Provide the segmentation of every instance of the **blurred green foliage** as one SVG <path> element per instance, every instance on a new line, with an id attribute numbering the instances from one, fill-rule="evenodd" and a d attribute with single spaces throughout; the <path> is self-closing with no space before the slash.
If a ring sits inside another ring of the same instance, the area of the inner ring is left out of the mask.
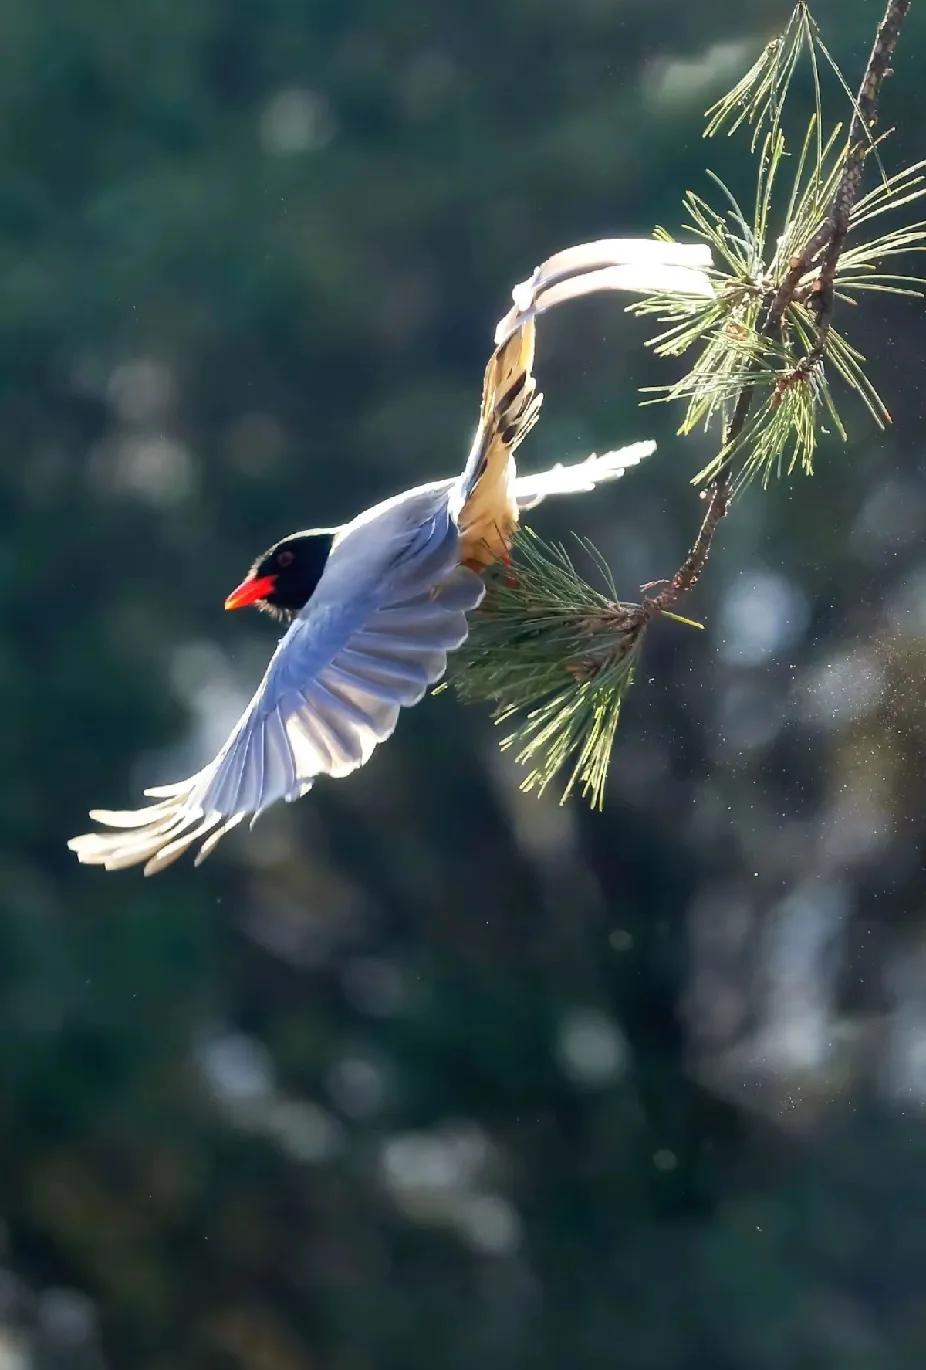
<path id="1" fill-rule="evenodd" d="M 568 242 L 676 224 L 682 191 L 700 183 L 706 158 L 744 194 L 751 172 L 742 146 L 700 142 L 701 113 L 786 17 L 778 4 L 618 0 L 397 3 L 38 4 L 6 0 L 0 108 L 0 708 L 0 1035 L 0 1365 L 41 1370 L 460 1370 L 476 1363 L 505 1370 L 918 1370 L 926 1356 L 926 1195 L 922 681 L 926 654 L 921 307 L 901 300 L 863 305 L 872 372 L 896 419 L 887 437 L 855 413 L 853 447 L 821 449 L 815 481 L 744 497 L 692 606 L 708 633 L 655 632 L 624 719 L 604 816 L 524 797 L 485 717 L 445 695 L 418 707 L 363 771 L 233 837 L 199 873 L 185 863 L 154 882 L 79 869 L 63 846 L 91 805 L 136 802 L 142 784 L 175 777 L 220 739 L 272 648 L 273 625 L 222 616 L 221 601 L 259 549 L 292 528 L 337 520 L 413 481 L 455 471 L 468 444 L 493 323 L 532 264 Z M 591 301 L 541 330 L 545 417 L 521 455 L 525 469 L 654 433 L 661 452 L 615 488 L 537 520 L 558 537 L 572 525 L 606 551 L 623 594 L 675 567 L 698 516 L 669 414 L 635 408 L 635 387 L 673 377 L 642 351 L 643 328 L 614 300 Z M 885 98 L 894 166 L 922 154 L 919 61 L 926 29 L 915 6 Z M 815 11 L 850 80 L 862 68 L 881 3 L 825 1 Z"/>

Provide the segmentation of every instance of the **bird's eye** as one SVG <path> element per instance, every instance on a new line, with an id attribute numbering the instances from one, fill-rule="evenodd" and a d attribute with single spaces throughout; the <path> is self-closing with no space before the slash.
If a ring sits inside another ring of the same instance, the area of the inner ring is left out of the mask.
<path id="1" fill-rule="evenodd" d="M 295 561 L 295 555 L 291 549 L 283 549 L 276 556 L 277 565 L 282 569 L 288 568 Z"/>

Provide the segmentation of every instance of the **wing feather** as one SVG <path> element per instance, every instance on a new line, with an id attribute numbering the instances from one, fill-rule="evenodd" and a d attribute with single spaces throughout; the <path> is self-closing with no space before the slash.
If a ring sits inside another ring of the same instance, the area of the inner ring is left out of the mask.
<path id="1" fill-rule="evenodd" d="M 121 829 L 142 826 L 153 827 L 162 815 L 167 826 L 173 819 L 173 806 L 167 802 L 149 806 L 142 810 L 116 810 L 97 809 L 91 810 L 89 816 L 96 822 L 104 826 Z"/>
<path id="2" fill-rule="evenodd" d="M 311 710 L 313 703 L 318 711 L 328 716 L 335 714 L 351 725 L 358 735 L 378 727 L 373 712 L 365 709 L 346 692 L 340 692 L 327 681 L 327 673 L 323 673 L 304 696 L 306 707 Z"/>
<path id="3" fill-rule="evenodd" d="M 288 714 L 286 724 L 287 734 L 298 776 L 311 777 L 316 774 L 331 773 L 333 767 L 334 759 L 315 723 L 313 716 L 308 706 L 304 702 L 301 708 Z"/>
<path id="4" fill-rule="evenodd" d="M 247 816 L 243 811 L 236 814 L 210 835 L 202 844 L 194 860 L 194 866 L 198 867 L 208 856 L 222 837 L 236 826 Z"/>
<path id="5" fill-rule="evenodd" d="M 165 846 L 160 847 L 146 862 L 144 874 L 149 875 L 158 873 L 173 863 L 195 842 L 209 833 L 220 820 L 220 815 L 212 812 L 198 825 Z"/>
<path id="6" fill-rule="evenodd" d="M 264 782 L 266 754 L 263 739 L 263 731 L 259 724 L 258 717 L 255 712 L 255 717 L 249 720 L 249 729 L 251 733 L 248 743 L 249 751 L 253 754 L 254 774 L 254 797 L 247 806 L 252 813 L 252 823 L 263 807 L 265 790 Z M 233 806 L 236 811 L 241 808 L 241 803 L 237 795 Z"/>
<path id="7" fill-rule="evenodd" d="M 549 496 L 589 492 L 601 484 L 619 479 L 630 468 L 636 465 L 655 450 L 655 442 L 647 440 L 601 454 L 593 453 L 580 462 L 564 465 L 560 463 L 544 472 L 518 478 L 515 483 L 515 495 L 520 513 L 532 510 Z"/>
<path id="8" fill-rule="evenodd" d="M 316 704 L 311 720 L 312 731 L 325 747 L 331 760 L 327 772 L 333 776 L 344 776 L 356 769 L 365 760 L 363 745 L 358 734 L 352 729 L 349 722 L 338 712 L 332 709 L 326 709 Z"/>
<path id="9" fill-rule="evenodd" d="M 147 797 L 156 798 L 171 798 L 185 790 L 189 782 L 183 781 L 146 788 L 143 792 Z"/>
<path id="10" fill-rule="evenodd" d="M 365 734 L 383 739 L 390 735 L 396 725 L 400 707 L 390 699 L 385 699 L 353 679 L 333 664 L 319 676 L 319 682 L 350 712 L 355 710 L 364 715 L 368 723 L 362 726 Z"/>
<path id="11" fill-rule="evenodd" d="M 348 648 L 340 655 L 345 669 L 360 682 L 373 681 L 393 688 L 395 701 L 407 707 L 418 702 L 429 682 L 426 664 L 418 660 L 402 660 L 399 656 L 379 655 L 372 651 Z"/>
<path id="12" fill-rule="evenodd" d="M 279 797 L 285 798 L 295 793 L 298 788 L 296 771 L 292 752 L 280 714 L 279 700 L 265 717 L 263 730 L 264 740 L 266 786 L 268 797 L 265 804 Z"/>
<path id="13" fill-rule="evenodd" d="M 187 781 L 156 787 L 156 802 L 138 811 L 94 810 L 95 817 L 113 831 L 84 834 L 68 843 L 81 861 L 116 869 L 144 862 L 146 874 L 156 874 L 201 840 L 197 861 L 205 858 L 225 833 L 250 814 L 253 818 L 278 799 L 294 799 L 311 787 L 317 775 L 343 776 L 365 763 L 378 743 L 392 733 L 401 707 L 415 703 L 445 671 L 447 651 L 463 642 L 467 629 L 465 614 L 479 603 L 485 589 L 479 576 L 456 564 L 458 536 L 449 519 L 444 536 L 454 542 L 437 558 L 427 537 L 418 546 L 424 585 L 407 564 L 400 568 L 398 597 L 388 586 L 379 603 L 322 601 L 313 614 L 311 604 L 282 639 L 254 698 L 216 759 Z M 436 587 L 429 578 L 435 567 L 445 574 Z"/>
<path id="14" fill-rule="evenodd" d="M 241 807 L 244 791 L 249 739 L 244 729 L 239 729 L 233 738 L 221 779 L 213 802 L 217 812 L 224 812 L 236 803 Z"/>

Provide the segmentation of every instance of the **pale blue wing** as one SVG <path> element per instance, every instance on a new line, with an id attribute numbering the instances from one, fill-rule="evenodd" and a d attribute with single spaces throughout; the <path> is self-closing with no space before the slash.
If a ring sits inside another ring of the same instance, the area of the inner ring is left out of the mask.
<path id="1" fill-rule="evenodd" d="M 94 820 L 118 831 L 86 834 L 68 843 L 81 861 L 116 869 L 145 861 L 146 875 L 161 870 L 197 840 L 205 839 L 196 860 L 202 860 L 227 830 L 280 799 L 293 800 L 308 791 L 318 775 L 343 776 L 365 763 L 376 746 L 393 732 L 401 708 L 414 705 L 446 669 L 447 653 L 460 645 L 467 633 L 466 613 L 479 603 L 485 590 L 481 578 L 458 564 L 458 534 L 446 508 L 446 491 L 438 500 L 430 491 L 424 521 L 409 527 L 408 510 L 390 511 L 381 524 L 368 522 L 343 541 L 311 602 L 282 638 L 253 699 L 217 758 L 188 780 L 146 792 L 159 801 L 139 811 L 92 811 Z"/>

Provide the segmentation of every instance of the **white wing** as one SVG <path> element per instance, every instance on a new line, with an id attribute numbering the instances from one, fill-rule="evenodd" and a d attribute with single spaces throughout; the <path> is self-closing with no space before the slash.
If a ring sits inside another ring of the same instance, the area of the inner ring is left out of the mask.
<path id="1" fill-rule="evenodd" d="M 544 472 L 528 476 L 518 476 L 514 485 L 514 493 L 520 513 L 533 509 L 549 496 L 590 492 L 601 484 L 618 479 L 629 469 L 637 465 L 657 448 L 654 441 L 646 440 L 600 454 L 593 453 L 581 461 L 567 465 L 558 464 Z"/>

